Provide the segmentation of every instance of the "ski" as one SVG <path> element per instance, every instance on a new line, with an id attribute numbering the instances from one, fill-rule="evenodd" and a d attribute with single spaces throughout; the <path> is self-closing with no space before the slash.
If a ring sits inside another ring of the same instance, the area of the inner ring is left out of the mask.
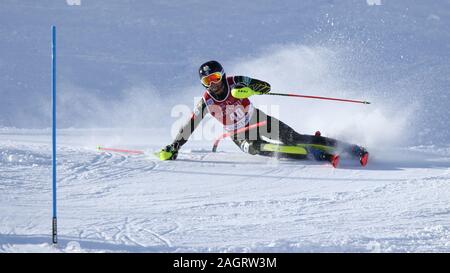
<path id="1" fill-rule="evenodd" d="M 330 163 L 334 168 L 338 167 L 340 160 L 340 156 L 334 153 L 334 148 L 322 145 L 310 144 L 289 145 L 271 144 L 261 144 L 260 150 L 266 152 L 271 152 L 284 154 L 288 156 L 296 156 L 296 158 L 307 158 L 308 155 L 312 155 L 313 158 L 318 161 L 326 161 Z"/>
<path id="2" fill-rule="evenodd" d="M 367 165 L 368 161 L 369 154 L 366 150 L 360 157 L 360 162 L 361 166 L 365 167 Z"/>
<path id="3" fill-rule="evenodd" d="M 307 150 L 303 147 L 299 146 L 295 146 L 285 145 L 266 143 L 268 144 L 262 144 L 261 147 L 261 151 L 273 152 L 278 153 L 290 154 L 299 155 L 306 155 L 308 154 Z"/>
<path id="4" fill-rule="evenodd" d="M 361 166 L 364 167 L 366 166 L 368 162 L 369 154 L 367 150 L 363 147 L 362 147 L 355 145 L 352 149 L 352 155 L 358 159 Z"/>
<path id="5" fill-rule="evenodd" d="M 340 160 L 340 156 L 335 154 L 326 154 L 326 158 L 328 162 L 330 162 L 333 167 L 336 168 L 338 167 Z"/>

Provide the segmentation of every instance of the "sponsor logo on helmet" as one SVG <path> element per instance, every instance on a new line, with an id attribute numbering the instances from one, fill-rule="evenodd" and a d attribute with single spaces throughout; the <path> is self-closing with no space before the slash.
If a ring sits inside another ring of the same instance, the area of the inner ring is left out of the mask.
<path id="1" fill-rule="evenodd" d="M 206 65 L 203 67 L 203 71 L 207 74 L 209 74 L 211 70 L 209 66 L 207 65 Z"/>

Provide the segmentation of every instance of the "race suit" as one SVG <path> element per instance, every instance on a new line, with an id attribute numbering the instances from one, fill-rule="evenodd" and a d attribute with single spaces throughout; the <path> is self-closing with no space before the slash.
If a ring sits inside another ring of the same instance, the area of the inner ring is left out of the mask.
<path id="1" fill-rule="evenodd" d="M 268 143 L 268 139 L 281 142 L 286 145 L 309 144 L 314 144 L 337 148 L 338 146 L 343 151 L 351 153 L 354 145 L 349 144 L 317 135 L 308 135 L 300 134 L 283 122 L 273 117 L 254 107 L 249 99 L 239 99 L 235 98 L 230 94 L 233 88 L 249 87 L 253 90 L 262 94 L 270 92 L 271 87 L 268 83 L 263 81 L 244 76 L 233 76 L 226 77 L 224 94 L 220 97 L 218 97 L 206 90 L 203 95 L 202 99 L 198 102 L 189 121 L 181 128 L 173 143 L 175 147 L 179 148 L 186 143 L 188 139 L 208 112 L 222 124 L 225 130 L 231 132 L 236 130 L 263 121 L 267 122 L 263 125 L 255 128 L 232 136 L 232 140 L 242 151 L 252 154 L 269 155 L 270 157 L 273 153 L 260 150 L 261 144 Z"/>

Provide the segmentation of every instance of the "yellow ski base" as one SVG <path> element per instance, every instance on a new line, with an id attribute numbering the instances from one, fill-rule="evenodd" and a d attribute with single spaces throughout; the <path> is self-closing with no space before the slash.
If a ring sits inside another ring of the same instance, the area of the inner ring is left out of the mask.
<path id="1" fill-rule="evenodd" d="M 306 149 L 304 147 L 296 146 L 279 145 L 275 144 L 264 144 L 260 147 L 262 151 L 275 152 L 290 154 L 305 155 L 309 154 L 308 153 Z"/>
<path id="2" fill-rule="evenodd" d="M 312 144 L 299 144 L 296 146 L 302 147 L 306 149 L 306 147 L 311 147 L 315 149 L 323 151 L 330 154 L 334 154 L 335 152 L 335 147 L 325 146 L 326 145 Z"/>
<path id="3" fill-rule="evenodd" d="M 288 145 L 268 144 L 264 144 L 260 147 L 262 151 L 274 152 L 290 154 L 305 155 L 309 154 L 308 153 L 308 149 L 309 147 L 315 149 L 323 151 L 330 154 L 334 154 L 336 148 L 332 147 L 323 145 L 315 144 L 298 144 L 294 146 L 292 145 Z"/>

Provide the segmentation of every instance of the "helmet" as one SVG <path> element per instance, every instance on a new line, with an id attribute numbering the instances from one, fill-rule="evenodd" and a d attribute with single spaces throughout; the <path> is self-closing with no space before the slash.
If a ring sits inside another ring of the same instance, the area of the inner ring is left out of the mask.
<path id="1" fill-rule="evenodd" d="M 212 60 L 213 61 L 209 61 L 201 65 L 199 69 L 199 75 L 200 79 L 211 74 L 219 72 L 222 74 L 222 78 L 226 78 L 225 72 L 222 66 L 219 62 Z M 202 86 L 203 84 L 207 89 L 207 85 L 206 87 L 202 82 Z"/>

